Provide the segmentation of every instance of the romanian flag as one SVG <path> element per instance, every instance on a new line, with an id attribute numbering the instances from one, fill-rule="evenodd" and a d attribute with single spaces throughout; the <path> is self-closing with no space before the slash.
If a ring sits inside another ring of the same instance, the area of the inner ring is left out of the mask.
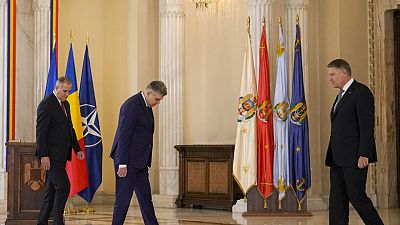
<path id="1" fill-rule="evenodd" d="M 72 88 L 68 100 L 70 104 L 71 117 L 73 126 L 75 130 L 76 136 L 80 146 L 81 150 L 86 154 L 83 134 L 83 130 L 81 117 L 79 97 L 78 94 L 77 83 L 72 45 L 71 42 L 69 53 L 66 71 L 66 76 L 70 79 L 72 83 Z M 69 196 L 70 197 L 76 194 L 84 189 L 88 186 L 88 176 L 86 162 L 86 156 L 84 160 L 79 160 L 73 150 L 71 162 L 67 162 L 66 168 L 71 185 Z"/>
<path id="2" fill-rule="evenodd" d="M 269 73 L 268 52 L 266 42 L 266 36 L 265 25 L 263 25 L 259 51 L 260 60 L 259 63 L 259 77 L 257 105 L 258 105 L 257 110 L 257 179 L 258 189 L 263 197 L 264 199 L 264 208 L 267 208 L 266 199 L 268 197 L 273 193 L 273 167 L 274 147 L 273 124 L 273 117 L 271 100 L 270 95 L 270 82 Z"/>
<path id="3" fill-rule="evenodd" d="M 58 0 L 50 0 L 50 38 L 50 53 L 52 53 L 54 47 L 56 54 L 56 64 L 58 65 L 58 20 Z"/>
<path id="4" fill-rule="evenodd" d="M 7 126 L 6 141 L 13 140 L 15 139 L 15 111 L 16 89 L 16 0 L 8 0 L 8 19 L 7 23 L 8 27 L 7 44 Z"/>

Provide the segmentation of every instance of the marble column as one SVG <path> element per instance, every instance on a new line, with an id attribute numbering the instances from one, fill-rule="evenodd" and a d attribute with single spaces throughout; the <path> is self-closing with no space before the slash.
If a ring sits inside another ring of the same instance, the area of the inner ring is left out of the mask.
<path id="1" fill-rule="evenodd" d="M 34 115 L 36 115 L 36 109 L 41 100 L 43 99 L 45 90 L 50 60 L 50 0 L 33 0 L 34 20 L 34 85 L 34 98 L 33 107 Z"/>
<path id="2" fill-rule="evenodd" d="M 272 20 L 271 15 L 272 8 L 272 4 L 274 0 L 248 0 L 248 14 L 250 17 L 250 30 L 252 49 L 254 59 L 255 69 L 257 81 L 258 81 L 259 65 L 259 48 L 262 30 L 262 20 L 264 16 L 265 18 L 266 37 L 267 43 L 268 51 L 271 52 L 270 48 L 271 34 L 272 25 L 271 24 Z"/>
<path id="3" fill-rule="evenodd" d="M 6 160 L 6 154 L 5 147 L 4 143 L 6 142 L 6 131 L 7 133 L 6 124 L 7 108 L 6 104 L 7 100 L 7 32 L 8 34 L 7 16 L 8 12 L 7 11 L 7 0 L 0 0 L 0 100 L 1 104 L 0 109 L 0 152 L 1 150 L 0 157 L 0 205 L 2 205 L 1 202 L 6 200 L 7 188 Z"/>
<path id="4" fill-rule="evenodd" d="M 160 192 L 159 201 L 155 198 L 156 206 L 175 207 L 174 203 L 179 189 L 178 162 L 178 156 L 177 152 L 174 148 L 174 146 L 183 142 L 183 82 L 184 60 L 184 4 L 183 0 L 160 0 L 160 78 L 166 85 L 168 89 L 168 94 L 160 105 L 159 120 L 159 147 L 160 185 Z"/>
<path id="5" fill-rule="evenodd" d="M 291 81 L 293 74 L 294 50 L 294 46 L 296 34 L 296 17 L 299 16 L 300 34 L 301 35 L 303 72 L 304 82 L 304 86 L 306 97 L 308 97 L 308 81 L 309 77 L 308 72 L 308 20 L 309 0 L 285 0 L 285 20 L 286 36 L 288 63 L 288 76 Z"/>

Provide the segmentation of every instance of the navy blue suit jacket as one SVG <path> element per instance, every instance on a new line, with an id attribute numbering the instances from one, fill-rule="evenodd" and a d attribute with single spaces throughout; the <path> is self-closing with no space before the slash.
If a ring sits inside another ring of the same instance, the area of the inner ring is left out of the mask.
<path id="1" fill-rule="evenodd" d="M 154 126 L 154 119 L 153 112 L 151 107 L 147 107 L 140 91 L 139 93 L 126 100 L 121 107 L 118 124 L 110 156 L 116 165 L 126 165 L 130 168 L 136 168 L 140 169 L 151 166 L 152 153 Z"/>

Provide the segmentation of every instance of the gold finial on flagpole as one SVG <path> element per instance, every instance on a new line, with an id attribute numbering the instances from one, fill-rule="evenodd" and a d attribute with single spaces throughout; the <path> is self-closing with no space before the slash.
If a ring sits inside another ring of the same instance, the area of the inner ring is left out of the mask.
<path id="1" fill-rule="evenodd" d="M 296 24 L 299 25 L 299 17 L 300 16 L 296 15 Z"/>
<path id="2" fill-rule="evenodd" d="M 72 43 L 73 35 L 72 36 L 72 31 L 70 31 L 70 43 Z"/>
<path id="3" fill-rule="evenodd" d="M 250 16 L 248 16 L 247 21 L 247 30 L 250 35 Z"/>
<path id="4" fill-rule="evenodd" d="M 282 27 L 282 18 L 280 16 L 278 19 L 279 26 Z"/>
<path id="5" fill-rule="evenodd" d="M 267 203 L 267 199 L 265 197 L 264 200 L 264 208 L 267 209 L 268 207 Z"/>
<path id="6" fill-rule="evenodd" d="M 265 16 L 263 16 L 262 22 L 262 26 L 265 27 Z"/>
<path id="7" fill-rule="evenodd" d="M 56 42 L 56 34 L 57 33 L 53 32 L 53 37 L 52 40 L 53 42 L 52 45 L 54 49 Z"/>
<path id="8" fill-rule="evenodd" d="M 87 32 L 86 37 L 86 43 L 88 46 L 89 42 L 89 36 Z"/>
<path id="9" fill-rule="evenodd" d="M 79 209 L 79 213 L 80 212 L 87 214 L 94 213 L 95 211 L 95 209 L 88 206 L 88 204 L 86 201 L 85 206 L 85 207 L 81 209 Z"/>

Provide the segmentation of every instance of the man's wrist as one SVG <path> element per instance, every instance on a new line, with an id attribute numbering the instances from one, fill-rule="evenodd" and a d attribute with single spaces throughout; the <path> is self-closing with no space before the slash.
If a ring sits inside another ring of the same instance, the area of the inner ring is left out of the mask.
<path id="1" fill-rule="evenodd" d="M 124 164 L 120 164 L 119 166 L 119 170 L 121 168 L 127 168 L 127 165 Z"/>

